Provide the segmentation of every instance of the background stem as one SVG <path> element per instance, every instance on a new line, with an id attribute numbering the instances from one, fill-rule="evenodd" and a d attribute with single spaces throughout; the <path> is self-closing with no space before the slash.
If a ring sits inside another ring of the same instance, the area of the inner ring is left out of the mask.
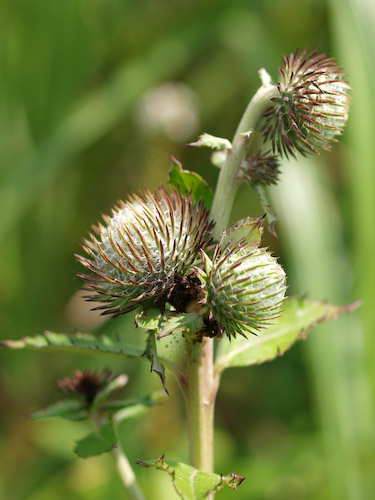
<path id="1" fill-rule="evenodd" d="M 115 461 L 118 472 L 129 500 L 145 500 L 144 497 L 136 480 L 134 472 L 126 456 L 121 448 L 120 443 L 111 453 Z"/>

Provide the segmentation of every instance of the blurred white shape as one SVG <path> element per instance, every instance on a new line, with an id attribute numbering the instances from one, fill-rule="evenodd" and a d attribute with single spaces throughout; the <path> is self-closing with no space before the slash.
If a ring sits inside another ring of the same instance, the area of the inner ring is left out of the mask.
<path id="1" fill-rule="evenodd" d="M 197 100 L 195 93 L 185 84 L 177 82 L 166 82 L 147 91 L 142 97 L 139 103 L 135 116 L 137 124 L 142 132 L 149 134 L 154 134 L 160 132 L 164 133 L 168 138 L 176 142 L 185 142 L 193 136 L 197 131 L 199 122 Z"/>

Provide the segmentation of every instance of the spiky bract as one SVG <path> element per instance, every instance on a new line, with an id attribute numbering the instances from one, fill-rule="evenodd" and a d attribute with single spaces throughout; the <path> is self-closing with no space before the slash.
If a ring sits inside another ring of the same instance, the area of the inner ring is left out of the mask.
<path id="1" fill-rule="evenodd" d="M 253 333 L 266 326 L 279 315 L 285 295 L 286 287 L 286 281 L 285 272 L 274 257 L 266 249 L 258 247 L 255 243 L 247 244 L 242 240 L 233 245 L 229 244 L 222 249 L 219 242 L 215 250 L 211 269 L 208 273 L 206 287 L 207 292 L 206 303 L 210 311 L 210 320 L 217 322 L 218 334 L 226 333 L 229 337 L 238 333 L 245 335 L 249 333 Z"/>
<path id="2" fill-rule="evenodd" d="M 296 150 L 305 155 L 311 152 L 319 154 L 322 150 L 329 150 L 332 142 L 337 142 L 336 136 L 341 134 L 347 119 L 350 102 L 350 98 L 347 92 L 350 88 L 345 80 L 340 68 L 334 59 L 315 50 L 308 55 L 306 49 L 300 53 L 298 49 L 288 57 L 283 56 L 285 68 L 279 68 L 281 78 L 277 85 L 279 92 L 279 96 L 273 98 L 274 106 L 265 114 L 268 124 L 264 132 L 265 136 L 271 139 L 273 150 L 286 155 L 294 155 Z"/>
<path id="3" fill-rule="evenodd" d="M 93 228 L 97 236 L 91 235 L 91 240 L 85 240 L 83 247 L 90 258 L 77 256 L 78 260 L 92 273 L 78 275 L 87 282 L 85 289 L 95 293 L 85 298 L 92 301 L 100 301 L 105 303 L 95 309 L 103 309 L 103 314 L 122 314 L 141 306 L 146 307 L 159 301 L 163 305 L 172 293 L 176 280 L 188 274 L 197 259 L 200 249 L 206 246 L 211 236 L 212 223 L 208 222 L 208 213 L 201 203 L 194 207 L 189 196 L 176 191 L 168 194 L 162 187 L 154 194 L 147 190 L 142 196 L 132 195 L 127 202 L 121 202 L 113 209 L 111 217 L 103 216 L 106 226 L 100 224 Z"/>
<path id="4" fill-rule="evenodd" d="M 254 185 L 266 185 L 264 186 L 275 184 L 278 182 L 280 172 L 279 165 L 277 158 L 269 151 L 265 153 L 259 153 L 246 159 L 246 162 L 241 167 L 241 172 L 244 178 Z"/>

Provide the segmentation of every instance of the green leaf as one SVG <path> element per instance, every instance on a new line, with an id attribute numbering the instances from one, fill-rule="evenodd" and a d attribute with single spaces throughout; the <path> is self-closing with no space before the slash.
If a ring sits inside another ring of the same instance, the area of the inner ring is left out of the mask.
<path id="1" fill-rule="evenodd" d="M 165 382 L 165 370 L 164 366 L 160 363 L 157 352 L 154 332 L 151 331 L 149 334 L 145 350 L 143 354 L 150 362 L 151 364 L 150 372 L 155 371 L 160 378 L 164 389 L 169 396 L 169 394 Z"/>
<path id="2" fill-rule="evenodd" d="M 158 339 L 169 335 L 173 333 L 186 332 L 191 332 L 193 333 L 201 329 L 203 325 L 203 319 L 199 314 L 195 313 L 181 313 L 172 316 L 165 321 L 162 326 L 157 337 Z"/>
<path id="3" fill-rule="evenodd" d="M 227 486 L 232 488 L 237 491 L 237 487 L 243 482 L 244 478 L 235 473 L 226 476 L 200 471 L 188 465 L 173 461 L 166 461 L 163 456 L 157 459 L 144 461 L 137 459 L 138 465 L 149 468 L 154 467 L 159 470 L 167 472 L 171 477 L 175 490 L 182 500 L 205 500 L 210 492 L 215 492 Z"/>
<path id="4" fill-rule="evenodd" d="M 136 358 L 141 358 L 143 351 L 139 348 L 125 345 L 120 340 L 116 340 L 104 335 L 99 336 L 83 333 L 78 333 L 71 335 L 49 332 L 48 331 L 43 334 L 32 337 L 25 337 L 20 340 L 6 340 L 0 342 L 1 345 L 14 349 L 30 349 L 48 351 L 63 351 L 78 354 L 84 354 Z"/>
<path id="5" fill-rule="evenodd" d="M 245 239 L 246 243 L 255 243 L 260 244 L 263 233 L 264 225 L 263 227 L 264 220 L 264 216 L 255 219 L 250 217 L 248 217 L 239 221 L 232 227 L 228 230 L 227 235 L 223 238 L 222 245 L 224 247 L 230 240 L 234 244 L 239 241 Z"/>
<path id="6" fill-rule="evenodd" d="M 97 394 L 94 399 L 91 406 L 91 410 L 96 411 L 103 401 L 104 401 L 114 392 L 123 388 L 127 384 L 128 380 L 127 375 L 123 374 L 114 379 L 101 390 Z"/>
<path id="7" fill-rule="evenodd" d="M 305 339 L 310 329 L 321 322 L 327 322 L 335 319 L 345 312 L 351 311 L 358 307 L 358 303 L 353 304 L 342 307 L 331 305 L 324 301 L 315 301 L 300 297 L 286 299 L 284 310 L 279 318 L 273 324 L 263 331 L 259 332 L 259 336 L 253 336 L 248 339 L 239 336 L 230 342 L 226 339 L 221 339 L 215 363 L 215 370 L 218 375 L 225 369 L 231 367 L 241 367 L 264 363 L 284 354 L 297 340 Z"/>
<path id="8" fill-rule="evenodd" d="M 157 331 L 162 328 L 163 323 L 168 315 L 170 313 L 166 312 L 163 316 L 159 309 L 147 309 L 146 311 L 142 311 L 136 314 L 135 319 L 136 325 L 141 328 L 148 330 Z"/>
<path id="9" fill-rule="evenodd" d="M 108 422 L 101 427 L 100 427 L 98 431 L 89 435 L 78 441 L 74 449 L 74 451 L 79 457 L 84 458 L 99 455 L 103 453 L 111 451 L 117 443 L 117 439 L 114 428 L 112 422 Z"/>
<path id="10" fill-rule="evenodd" d="M 30 414 L 30 419 L 36 420 L 53 417 L 61 417 L 65 419 L 74 421 L 87 419 L 88 418 L 84 403 L 83 401 L 76 399 L 66 399 L 52 404 L 42 410 L 36 411 Z"/>
<path id="11" fill-rule="evenodd" d="M 149 310 L 147 311 L 143 311 L 136 315 L 136 322 L 138 326 L 149 330 L 158 332 L 157 338 L 159 339 L 167 336 L 173 333 L 191 332 L 195 332 L 201 329 L 203 325 L 203 319 L 198 313 L 184 313 L 166 312 L 165 314 L 161 314 L 159 310 Z"/>
<path id="12" fill-rule="evenodd" d="M 205 180 L 198 174 L 187 170 L 184 170 L 179 162 L 173 163 L 169 172 L 169 183 L 176 188 L 182 193 L 191 193 L 193 203 L 197 203 L 202 200 L 208 210 L 211 207 L 213 199 L 213 194 L 211 189 Z"/>
<path id="13" fill-rule="evenodd" d="M 207 133 L 202 133 L 199 137 L 197 142 L 192 143 L 188 144 L 189 146 L 200 147 L 207 147 L 219 151 L 226 151 L 232 149 L 232 144 L 228 139 L 224 138 L 217 137 Z"/>

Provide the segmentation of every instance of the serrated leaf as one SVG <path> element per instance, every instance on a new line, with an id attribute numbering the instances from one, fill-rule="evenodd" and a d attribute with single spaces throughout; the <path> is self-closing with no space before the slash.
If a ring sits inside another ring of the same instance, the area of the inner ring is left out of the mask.
<path id="1" fill-rule="evenodd" d="M 112 422 L 108 422 L 100 427 L 98 431 L 89 435 L 78 441 L 74 449 L 74 451 L 79 457 L 84 458 L 99 455 L 103 453 L 111 451 L 117 443 L 117 438 L 115 432 L 114 427 Z"/>
<path id="2" fill-rule="evenodd" d="M 141 328 L 148 330 L 156 331 L 160 329 L 168 314 L 169 313 L 161 314 L 160 309 L 147 309 L 146 311 L 142 311 L 136 314 L 135 319 L 136 325 Z"/>
<path id="3" fill-rule="evenodd" d="M 49 351 L 63 351 L 78 354 L 91 354 L 109 356 L 136 358 L 141 358 L 143 352 L 140 348 L 125 345 L 120 340 L 116 340 L 104 335 L 97 337 L 91 334 L 79 333 L 72 335 L 50 332 L 46 331 L 44 334 L 31 337 L 25 337 L 20 340 L 6 340 L 0 342 L 1 345 L 14 349 L 29 349 Z"/>
<path id="4" fill-rule="evenodd" d="M 227 486 L 237 490 L 237 487 L 243 482 L 244 478 L 235 473 L 226 476 L 200 471 L 191 466 L 181 463 L 173 461 L 166 461 L 163 456 L 158 459 L 152 460 L 137 460 L 138 465 L 149 468 L 152 467 L 168 473 L 172 480 L 175 490 L 182 500 L 202 500 L 206 499 L 210 492 L 215 492 Z"/>
<path id="5" fill-rule="evenodd" d="M 195 313 L 182 313 L 169 317 L 163 324 L 157 336 L 157 338 L 165 337 L 173 333 L 182 332 L 191 332 L 193 333 L 201 329 L 203 325 L 203 319 L 199 314 Z"/>
<path id="6" fill-rule="evenodd" d="M 64 399 L 66 400 L 59 401 L 52 404 L 43 409 L 33 412 L 29 415 L 31 419 L 36 420 L 47 418 L 56 417 L 61 417 L 65 419 L 74 421 L 87 419 L 88 418 L 84 403 L 83 401 L 76 399 Z"/>
<path id="7" fill-rule="evenodd" d="M 207 147 L 219 151 L 224 151 L 232 149 L 232 145 L 229 140 L 225 138 L 217 137 L 207 133 L 204 133 L 199 136 L 198 141 L 188 144 L 189 146 L 198 147 Z"/>
<path id="8" fill-rule="evenodd" d="M 264 217 L 254 218 L 248 217 L 239 221 L 232 227 L 228 231 L 226 235 L 223 239 L 221 245 L 226 246 L 230 241 L 234 244 L 241 240 L 245 240 L 248 244 L 252 243 L 260 245 L 262 237 L 264 228 L 263 224 L 264 222 Z"/>
<path id="9" fill-rule="evenodd" d="M 263 363 L 283 354 L 298 340 L 306 337 L 311 328 L 322 322 L 327 322 L 336 319 L 342 314 L 355 309 L 359 305 L 356 303 L 342 307 L 331 305 L 324 301 L 316 301 L 301 297 L 296 297 L 285 300 L 284 310 L 276 321 L 266 329 L 260 332 L 258 336 L 253 336 L 248 339 L 239 336 L 230 342 L 226 339 L 221 339 L 215 364 L 215 371 L 218 375 L 225 369 L 231 367 L 244 367 Z"/>
<path id="10" fill-rule="evenodd" d="M 164 389 L 169 396 L 169 394 L 165 382 L 165 370 L 164 366 L 160 363 L 157 352 L 154 332 L 150 331 L 146 345 L 146 348 L 143 354 L 151 363 L 150 371 L 156 372 L 160 378 Z"/>
<path id="11" fill-rule="evenodd" d="M 93 401 L 91 406 L 91 410 L 95 411 L 101 404 L 104 401 L 114 392 L 123 388 L 127 384 L 128 380 L 128 375 L 122 374 L 107 384 L 102 390 L 98 392 Z"/>
<path id="12" fill-rule="evenodd" d="M 138 326 L 158 333 L 157 338 L 159 339 L 167 336 L 173 333 L 192 332 L 198 331 L 203 325 L 202 317 L 196 313 L 184 313 L 166 312 L 165 314 L 161 314 L 159 310 L 150 309 L 152 310 L 143 311 L 136 315 L 135 321 Z"/>
<path id="13" fill-rule="evenodd" d="M 177 163 L 173 163 L 169 172 L 169 183 L 176 188 L 182 193 L 191 193 L 193 203 L 197 204 L 197 203 L 202 200 L 208 210 L 211 207 L 213 199 L 213 194 L 211 189 L 205 180 L 198 174 L 187 170 L 183 170 L 181 164 Z"/>

